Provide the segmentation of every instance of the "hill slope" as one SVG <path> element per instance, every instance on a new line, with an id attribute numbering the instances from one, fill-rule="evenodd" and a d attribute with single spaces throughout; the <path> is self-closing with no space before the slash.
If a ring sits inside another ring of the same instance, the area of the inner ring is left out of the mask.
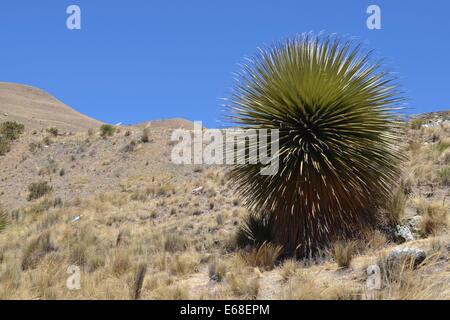
<path id="1" fill-rule="evenodd" d="M 58 100 L 41 90 L 33 87 L 17 84 L 2 82 L 0 85 L 0 121 L 16 121 L 24 124 L 27 129 L 40 129 L 50 127 L 54 127 L 63 130 L 78 132 L 90 128 L 97 127 L 102 123 L 77 112 Z"/>
<path id="2" fill-rule="evenodd" d="M 384 282 L 382 290 L 375 292 L 367 291 L 367 267 L 383 260 L 401 242 L 378 230 L 358 242 L 349 268 L 340 268 L 329 254 L 314 263 L 286 261 L 282 264 L 274 263 L 276 257 L 267 250 L 264 255 L 269 261 L 262 266 L 254 252 L 237 249 L 235 235 L 241 220 L 248 215 L 227 180 L 226 168 L 220 167 L 181 166 L 171 163 L 170 131 L 178 126 L 191 126 L 186 121 L 173 120 L 151 123 L 148 142 L 142 142 L 143 126 L 117 127 L 112 136 L 102 137 L 99 133 L 98 122 L 87 120 L 64 105 L 59 111 L 54 110 L 59 103 L 40 90 L 19 86 L 3 85 L 0 100 L 11 114 L 6 117 L 23 123 L 27 126 L 46 128 L 53 123 L 76 133 L 53 136 L 45 130 L 33 133 L 29 129 L 13 144 L 10 152 L 0 158 L 0 216 L 3 211 L 10 222 L 0 237 L 0 299 L 126 299 L 130 297 L 138 264 L 143 261 L 147 267 L 141 294 L 142 299 L 226 299 L 366 299 L 374 296 L 381 299 L 446 299 L 450 298 L 449 237 L 448 229 L 450 188 L 450 124 L 434 119 L 411 124 L 406 128 L 407 150 L 410 160 L 402 167 L 406 210 L 399 209 L 399 225 L 414 233 L 401 246 L 424 250 L 428 257 L 417 269 L 405 270 Z M 74 264 L 81 267 L 81 290 L 71 291 L 66 288 L 67 267 Z M 52 188 L 45 194 L 30 199 L 29 185 L 38 182 L 45 182 Z M 77 127 L 73 119 L 79 119 L 83 124 Z M 91 125 L 98 130 L 84 130 Z"/>

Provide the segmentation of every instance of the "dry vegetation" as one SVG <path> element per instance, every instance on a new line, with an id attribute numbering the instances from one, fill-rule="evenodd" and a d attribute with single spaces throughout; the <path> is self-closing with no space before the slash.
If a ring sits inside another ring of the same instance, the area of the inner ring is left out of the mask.
<path id="1" fill-rule="evenodd" d="M 169 164 L 169 128 L 105 128 L 68 134 L 59 130 L 27 132 L 6 156 L 2 157 L 0 200 L 3 204 L 0 214 L 0 229 L 4 228 L 0 236 L 0 299 L 404 299 L 448 299 L 450 295 L 450 271 L 448 261 L 449 240 L 447 227 L 449 220 L 450 125 L 425 126 L 413 122 L 407 132 L 410 160 L 405 165 L 401 193 L 390 207 L 393 224 L 406 223 L 415 218 L 418 238 L 403 245 L 425 249 L 428 258 L 418 266 L 405 264 L 392 269 L 384 264 L 386 254 L 398 245 L 385 232 L 374 231 L 355 243 L 338 243 L 315 261 L 280 260 L 280 248 L 265 242 L 252 246 L 240 246 L 237 234 L 241 222 L 249 216 L 228 186 L 225 168 L 197 167 L 180 168 Z M 368 291 L 365 284 L 367 266 L 380 263 L 383 274 L 382 290 Z M 67 268 L 74 264 L 81 267 L 81 289 L 73 291 L 66 289 Z"/>

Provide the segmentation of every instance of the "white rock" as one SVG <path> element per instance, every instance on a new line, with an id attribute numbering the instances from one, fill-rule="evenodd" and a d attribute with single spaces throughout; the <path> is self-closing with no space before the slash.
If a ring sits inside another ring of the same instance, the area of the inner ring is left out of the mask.
<path id="1" fill-rule="evenodd" d="M 396 228 L 395 235 L 398 239 L 399 238 L 405 242 L 414 240 L 414 237 L 409 227 L 404 225 L 397 225 Z"/>
<path id="2" fill-rule="evenodd" d="M 202 186 L 197 188 L 193 190 L 192 189 L 192 193 L 196 195 L 200 194 L 203 190 L 205 188 Z"/>
<path id="3" fill-rule="evenodd" d="M 81 216 L 77 216 L 75 217 L 70 221 L 73 223 L 74 223 L 80 220 L 81 218 Z"/>

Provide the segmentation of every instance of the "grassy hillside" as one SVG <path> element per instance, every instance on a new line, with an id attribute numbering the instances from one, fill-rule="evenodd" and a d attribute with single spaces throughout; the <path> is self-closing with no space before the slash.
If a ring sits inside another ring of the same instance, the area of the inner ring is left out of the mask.
<path id="1" fill-rule="evenodd" d="M 0 235 L 0 299 L 126 299 L 139 297 L 143 299 L 214 299 L 218 298 L 255 299 L 417 299 L 450 297 L 450 271 L 448 261 L 450 238 L 448 233 L 450 190 L 450 124 L 439 121 L 440 116 L 420 121 L 416 119 L 407 125 L 405 145 L 410 159 L 403 165 L 403 182 L 395 201 L 387 206 L 389 222 L 381 229 L 362 236 L 360 240 L 349 243 L 338 243 L 314 261 L 279 261 L 277 248 L 269 245 L 240 249 L 236 240 L 236 233 L 241 222 L 248 214 L 229 185 L 226 167 L 177 166 L 170 163 L 170 134 L 174 121 L 151 126 L 144 134 L 143 126 L 117 127 L 111 136 L 101 137 L 100 124 L 90 120 L 75 129 L 73 119 L 65 122 L 65 115 L 59 118 L 58 134 L 54 132 L 56 118 L 46 121 L 26 120 L 27 114 L 18 110 L 15 116 L 9 108 L 8 118 L 23 123 L 26 129 L 11 145 L 11 150 L 0 158 L 0 187 L 1 219 L 8 225 Z M 407 263 L 394 267 L 389 263 L 388 254 L 398 247 L 416 248 L 425 251 L 426 259 L 417 265 Z M 367 290 L 367 267 L 374 264 L 381 266 L 383 284 L 381 290 Z M 66 288 L 67 268 L 71 265 L 81 266 L 81 290 L 71 291 Z M 398 235 L 397 226 L 407 227 L 414 239 L 405 239 Z M 31 89 L 32 99 L 46 96 Z M 0 98 L 0 109 L 4 108 L 6 98 Z M 42 104 L 29 114 L 39 114 Z"/>

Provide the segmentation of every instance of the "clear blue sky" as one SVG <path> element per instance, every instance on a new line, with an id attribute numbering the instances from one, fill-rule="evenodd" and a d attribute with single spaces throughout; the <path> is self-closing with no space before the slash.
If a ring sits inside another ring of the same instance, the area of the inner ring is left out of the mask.
<path id="1" fill-rule="evenodd" d="M 161 118 L 182 117 L 192 120 L 203 120 L 208 127 L 218 127 L 221 116 L 220 98 L 227 96 L 233 83 L 232 73 L 239 70 L 238 64 L 255 52 L 256 47 L 307 31 L 324 31 L 359 37 L 367 47 L 376 49 L 378 55 L 387 58 L 389 69 L 399 73 L 401 83 L 414 113 L 450 109 L 450 2 L 446 0 L 416 1 L 346 0 L 342 1 L 264 0 L 224 0 L 220 1 L 206 0 L 126 0 L 39 0 L 2 0 L 0 4 L 0 81 L 24 83 L 42 88 L 82 113 L 109 123 L 122 122 L 126 124 Z M 82 12 L 82 31 L 71 31 L 66 28 L 66 7 L 71 4 L 80 5 Z M 366 8 L 371 4 L 380 5 L 382 12 L 382 30 L 367 30 L 366 25 Z"/>

